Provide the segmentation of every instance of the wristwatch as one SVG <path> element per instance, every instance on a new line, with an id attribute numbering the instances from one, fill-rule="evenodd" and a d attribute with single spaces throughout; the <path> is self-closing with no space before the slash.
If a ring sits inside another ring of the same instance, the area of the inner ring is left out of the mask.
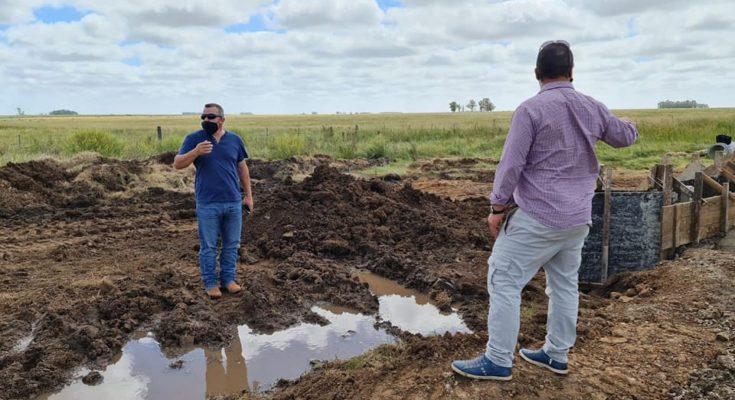
<path id="1" fill-rule="evenodd" d="M 504 207 L 500 210 L 496 210 L 494 205 L 491 205 L 490 210 L 490 215 L 500 214 L 504 214 L 506 211 L 507 207 L 503 206 Z"/>

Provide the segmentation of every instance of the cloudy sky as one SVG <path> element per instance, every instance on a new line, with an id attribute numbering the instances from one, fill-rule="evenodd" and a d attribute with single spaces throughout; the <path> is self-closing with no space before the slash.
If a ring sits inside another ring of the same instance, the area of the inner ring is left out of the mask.
<path id="1" fill-rule="evenodd" d="M 404 111 L 409 112 L 447 111 L 450 100 L 465 104 L 471 99 L 491 98 L 499 110 L 511 110 L 539 89 L 532 72 L 538 45 L 549 38 L 569 40 L 575 53 L 575 87 L 615 108 L 655 108 L 658 101 L 691 99 L 717 107 L 735 107 L 735 2 L 731 0 L 484 0 L 119 0 L 0 0 L 0 114 L 15 114 L 18 106 L 31 115 L 64 108 L 87 114 L 179 114 L 183 111 L 200 111 L 203 102 L 219 101 L 229 113 L 250 112 L 264 114 Z"/>

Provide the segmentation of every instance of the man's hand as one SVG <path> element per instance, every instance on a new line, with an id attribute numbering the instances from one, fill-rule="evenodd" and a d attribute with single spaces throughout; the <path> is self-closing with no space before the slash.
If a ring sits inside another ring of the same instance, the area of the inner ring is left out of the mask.
<path id="1" fill-rule="evenodd" d="M 197 155 L 205 155 L 211 153 L 213 149 L 213 145 L 209 140 L 205 140 L 199 143 L 198 143 L 194 149 Z"/>
<path id="2" fill-rule="evenodd" d="M 490 236 L 494 239 L 497 239 L 501 227 L 504 219 L 505 213 L 496 213 L 488 215 L 487 219 L 489 232 Z"/>
<path id="3" fill-rule="evenodd" d="M 251 213 L 253 210 L 254 203 L 252 197 L 245 197 L 242 202 L 243 206 L 245 206 Z"/>

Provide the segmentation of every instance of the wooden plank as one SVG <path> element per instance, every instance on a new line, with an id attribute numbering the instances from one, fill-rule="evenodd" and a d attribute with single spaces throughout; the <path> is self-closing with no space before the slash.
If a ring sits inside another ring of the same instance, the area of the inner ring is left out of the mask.
<path id="1" fill-rule="evenodd" d="M 698 234 L 700 239 L 706 239 L 716 237 L 720 234 L 721 196 L 715 196 L 704 199 L 701 205 L 699 230 Z"/>
<path id="2" fill-rule="evenodd" d="M 662 211 L 662 249 L 666 250 L 675 248 L 692 242 L 691 237 L 691 228 L 692 202 L 680 203 L 664 207 Z"/>
<path id="3" fill-rule="evenodd" d="M 604 190 L 603 213 L 602 220 L 602 263 L 601 282 L 603 283 L 607 282 L 609 261 L 609 242 L 610 224 L 611 202 L 611 186 L 612 172 L 610 168 L 606 167 L 601 172 L 603 177 L 602 181 Z"/>
<path id="4" fill-rule="evenodd" d="M 673 178 L 672 181 L 674 189 L 678 191 L 680 194 L 679 198 L 679 202 L 691 201 L 693 195 L 693 191 L 686 185 L 677 178 Z"/>
<path id="5" fill-rule="evenodd" d="M 729 181 L 725 180 L 722 185 L 721 199 L 720 206 L 721 204 L 720 221 L 720 232 L 725 234 L 729 231 L 728 213 L 730 196 L 729 185 Z"/>
<path id="6" fill-rule="evenodd" d="M 677 247 L 684 244 L 677 241 L 677 233 L 680 229 L 680 216 L 678 210 L 681 208 L 674 206 L 673 209 L 673 230 L 671 235 L 672 239 L 672 249 L 675 251 Z"/>
<path id="7" fill-rule="evenodd" d="M 691 232 L 692 218 L 691 220 L 692 203 L 688 202 L 675 205 L 676 209 L 676 230 L 674 231 L 676 244 L 679 246 L 691 243 Z"/>
<path id="8" fill-rule="evenodd" d="M 712 178 L 708 176 L 703 174 L 703 182 L 706 184 L 718 193 L 722 194 L 723 192 L 723 186 L 718 182 Z M 734 202 L 735 200 L 735 193 L 731 193 L 728 191 L 730 197 Z"/>
<path id="9" fill-rule="evenodd" d="M 730 181 L 735 181 L 735 175 L 726 168 L 725 168 L 721 171 L 721 175 Z M 733 163 L 729 162 L 725 165 L 729 166 Z"/>
<path id="10" fill-rule="evenodd" d="M 700 239 L 700 213 L 702 205 L 703 184 L 704 176 L 703 172 L 698 172 L 695 174 L 694 189 L 694 195 L 691 208 L 692 210 L 691 217 L 692 221 L 691 228 L 691 242 L 698 246 Z"/>
<path id="11" fill-rule="evenodd" d="M 676 205 L 662 207 L 661 228 L 661 247 L 662 251 L 673 248 L 674 244 L 674 233 L 676 232 L 673 228 L 675 219 L 674 218 L 675 211 Z"/>

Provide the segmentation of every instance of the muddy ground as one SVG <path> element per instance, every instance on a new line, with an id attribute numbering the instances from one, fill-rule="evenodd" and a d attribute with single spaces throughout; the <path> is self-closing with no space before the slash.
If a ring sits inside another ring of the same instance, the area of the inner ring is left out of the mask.
<path id="1" fill-rule="evenodd" d="M 243 395 L 281 399 L 324 398 L 423 399 L 427 398 L 658 399 L 735 399 L 735 255 L 709 246 L 689 250 L 651 271 L 614 277 L 606 287 L 588 288 L 581 298 L 578 342 L 570 357 L 571 375 L 562 378 L 517 361 L 512 382 L 503 383 L 474 382 L 451 374 L 449 362 L 479 354 L 485 343 L 487 296 L 485 290 L 486 260 L 491 250 L 484 223 L 495 160 L 436 160 L 415 163 L 404 176 L 391 175 L 362 180 L 350 175 L 377 162 L 339 162 L 319 157 L 252 163 L 256 209 L 246 220 L 238 273 L 245 293 L 213 302 L 204 295 L 198 276 L 192 169 L 177 172 L 171 169 L 172 153 L 144 161 L 117 161 L 86 154 L 66 163 L 46 160 L 0 167 L 0 399 L 27 399 L 62 387 L 80 365 L 101 371 L 137 330 L 152 330 L 168 354 L 175 354 L 193 343 L 219 347 L 231 340 L 235 325 L 244 323 L 260 332 L 272 332 L 304 321 L 326 323 L 310 306 L 324 302 L 368 313 L 377 313 L 378 301 L 350 275 L 356 269 L 369 270 L 457 306 L 468 326 L 477 333 L 425 338 L 404 333 L 400 345 L 384 346 L 350 362 L 327 362 L 295 382 L 281 382 L 271 393 Z M 543 342 L 546 313 L 543 277 L 539 275 L 524 292 L 520 346 L 536 346 Z M 618 188 L 645 186 L 645 173 L 623 173 Z"/>

